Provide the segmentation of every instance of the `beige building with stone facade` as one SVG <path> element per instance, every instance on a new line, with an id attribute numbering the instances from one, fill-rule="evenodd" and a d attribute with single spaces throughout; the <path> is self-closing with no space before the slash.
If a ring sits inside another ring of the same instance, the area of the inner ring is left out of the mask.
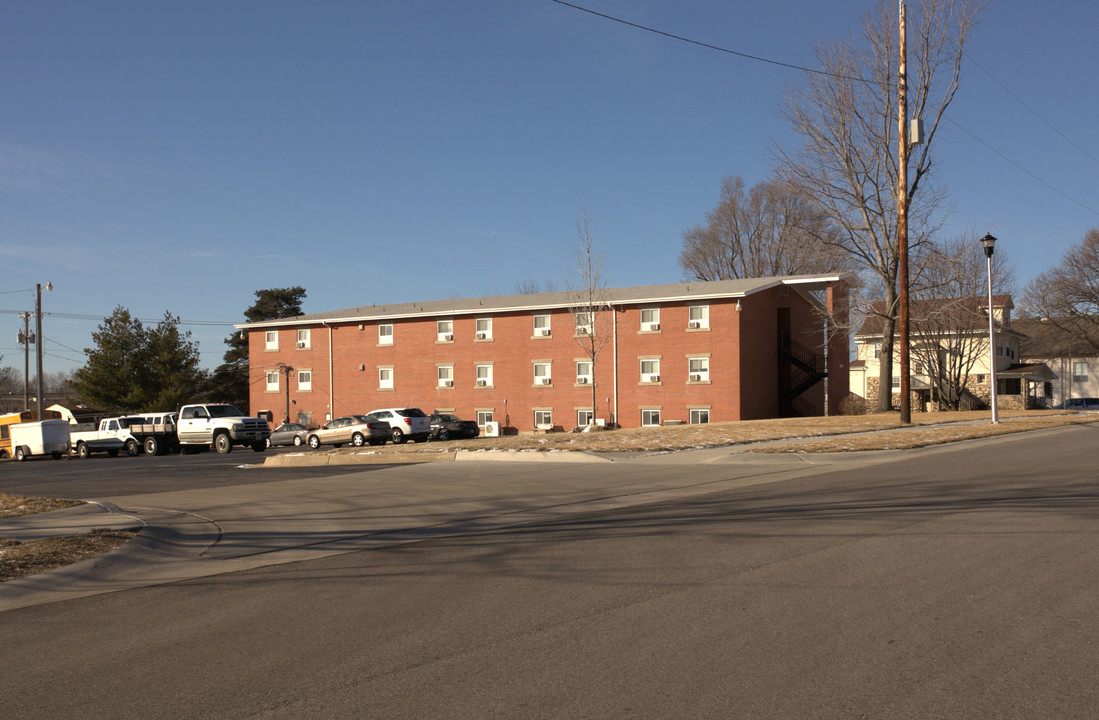
<path id="1" fill-rule="evenodd" d="M 1058 377 L 1042 362 L 1023 362 L 1019 348 L 1027 337 L 1014 328 L 1011 315 L 1014 306 L 1010 295 L 993 296 L 993 313 L 995 324 L 995 350 L 989 354 L 987 307 L 987 298 L 965 298 L 913 301 L 910 306 L 910 407 L 917 412 L 937 410 L 952 405 L 944 393 L 960 393 L 961 406 L 974 404 L 987 407 L 991 398 L 991 369 L 995 363 L 999 409 L 1020 409 L 1046 406 L 1052 384 Z M 881 315 L 870 315 L 854 338 L 856 356 L 850 367 L 850 392 L 865 399 L 868 409 L 876 408 L 879 393 L 883 323 Z M 899 354 L 895 340 L 891 390 L 894 408 L 899 407 L 900 372 Z M 883 311 L 883 303 L 877 303 L 874 308 Z"/>

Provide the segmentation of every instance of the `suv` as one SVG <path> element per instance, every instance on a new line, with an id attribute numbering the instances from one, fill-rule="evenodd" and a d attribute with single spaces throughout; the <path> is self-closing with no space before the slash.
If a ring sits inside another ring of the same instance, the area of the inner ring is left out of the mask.
<path id="1" fill-rule="evenodd" d="M 1099 410 L 1099 399 L 1095 398 L 1070 398 L 1059 404 L 1055 405 L 1053 409 L 1089 410 Z"/>
<path id="2" fill-rule="evenodd" d="M 418 408 L 386 408 L 371 411 L 367 414 L 388 422 L 390 426 L 390 440 L 395 444 L 402 444 L 408 437 L 417 442 L 427 442 L 430 432 L 430 422 L 428 416 Z"/>

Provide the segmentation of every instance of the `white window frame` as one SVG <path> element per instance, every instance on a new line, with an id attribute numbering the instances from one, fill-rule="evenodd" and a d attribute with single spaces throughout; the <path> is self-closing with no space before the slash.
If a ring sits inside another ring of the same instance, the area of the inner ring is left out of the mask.
<path id="1" fill-rule="evenodd" d="M 591 336 L 594 332 L 594 313 L 584 311 L 575 313 L 574 320 L 575 334 L 578 336 Z"/>
<path id="2" fill-rule="evenodd" d="M 265 372 L 265 388 L 266 392 L 279 392 L 280 386 L 280 378 L 281 372 L 278 370 L 269 370 Z"/>
<path id="3" fill-rule="evenodd" d="M 551 316 L 548 314 L 537 314 L 533 316 L 533 337 L 548 337 L 552 335 L 551 326 Z"/>
<path id="4" fill-rule="evenodd" d="M 265 332 L 265 350 L 273 351 L 279 349 L 279 334 L 277 330 L 270 330 Z"/>
<path id="5" fill-rule="evenodd" d="M 688 382 L 701 382 L 705 383 L 710 381 L 709 357 L 699 356 L 692 357 L 688 356 Z"/>
<path id="6" fill-rule="evenodd" d="M 534 428 L 553 427 L 552 410 L 536 409 L 534 412 Z"/>
<path id="7" fill-rule="evenodd" d="M 437 373 L 438 387 L 443 388 L 452 388 L 454 385 L 454 368 L 453 364 L 441 364 L 437 366 Z"/>
<path id="8" fill-rule="evenodd" d="M 378 366 L 378 385 L 379 389 L 394 389 L 394 370 L 393 366 Z"/>
<path id="9" fill-rule="evenodd" d="M 1087 382 L 1088 378 L 1088 363 L 1085 361 L 1073 361 L 1072 366 L 1072 382 Z"/>
<path id="10" fill-rule="evenodd" d="M 493 365 L 491 364 L 481 363 L 476 365 L 475 371 L 476 375 L 476 387 L 493 387 Z"/>
<path id="11" fill-rule="evenodd" d="M 592 410 L 590 408 L 586 409 L 581 409 L 577 410 L 577 427 L 585 427 L 594 424 L 594 415 Z"/>
<path id="12" fill-rule="evenodd" d="M 494 412 L 490 410 L 478 410 L 476 413 L 476 421 L 479 427 L 484 428 L 487 423 L 493 422 Z"/>
<path id="13" fill-rule="evenodd" d="M 453 342 L 453 319 L 443 319 L 437 321 L 437 342 Z"/>
<path id="14" fill-rule="evenodd" d="M 311 329 L 297 329 L 297 343 L 296 347 L 299 349 L 311 349 Z"/>
<path id="15" fill-rule="evenodd" d="M 312 390 L 311 384 L 312 374 L 311 369 L 299 369 L 297 372 L 297 390 L 301 392 L 308 392 Z"/>
<path id="16" fill-rule="evenodd" d="M 538 387 L 552 386 L 552 363 L 547 361 L 542 362 L 533 362 L 533 384 Z"/>
<path id="17" fill-rule="evenodd" d="M 641 425 L 644 427 L 653 427 L 661 425 L 661 408 L 648 408 L 641 410 Z"/>
<path id="18" fill-rule="evenodd" d="M 475 322 L 475 339 L 484 341 L 493 339 L 493 328 L 492 317 L 486 318 L 477 318 Z"/>
<path id="19" fill-rule="evenodd" d="M 639 359 L 640 378 L 640 382 L 652 384 L 661 382 L 660 373 L 660 358 L 655 358 L 648 357 Z"/>
<path id="20" fill-rule="evenodd" d="M 710 408 L 689 408 L 689 424 L 709 424 L 710 420 Z"/>
<path id="21" fill-rule="evenodd" d="M 640 332 L 656 332 L 660 330 L 660 307 L 641 308 L 641 323 Z"/>
<path id="22" fill-rule="evenodd" d="M 581 385 L 587 385 L 594 382 L 592 368 L 593 363 L 589 360 L 576 360 L 576 384 Z"/>
<path id="23" fill-rule="evenodd" d="M 390 323 L 378 325 L 378 345 L 394 345 L 394 326 Z"/>
<path id="24" fill-rule="evenodd" d="M 709 305 L 692 305 L 688 307 L 688 329 L 709 329 Z"/>

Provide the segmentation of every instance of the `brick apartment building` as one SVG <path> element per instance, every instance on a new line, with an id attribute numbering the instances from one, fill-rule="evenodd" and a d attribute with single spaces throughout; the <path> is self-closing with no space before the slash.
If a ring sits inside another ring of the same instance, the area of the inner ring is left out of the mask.
<path id="1" fill-rule="evenodd" d="M 609 309 L 597 313 L 594 322 L 578 310 L 574 291 L 372 306 L 238 325 L 249 337 L 251 410 L 273 418 L 320 424 L 328 418 L 386 407 L 418 407 L 427 412 L 450 412 L 516 432 L 571 428 L 589 424 L 595 386 L 595 421 L 629 427 L 675 423 L 698 423 L 834 413 L 848 389 L 848 338 L 845 331 L 825 333 L 824 309 L 846 318 L 847 276 L 793 276 L 606 289 L 603 299 Z M 593 367 L 582 345 L 592 333 L 606 340 Z"/>

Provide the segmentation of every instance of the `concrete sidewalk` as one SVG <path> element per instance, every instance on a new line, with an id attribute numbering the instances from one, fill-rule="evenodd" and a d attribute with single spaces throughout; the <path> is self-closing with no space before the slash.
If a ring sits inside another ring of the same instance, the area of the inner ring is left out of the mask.
<path id="1" fill-rule="evenodd" d="M 12 539 L 22 542 L 51 537 L 62 537 L 80 535 L 99 529 L 139 529 L 144 527 L 146 523 L 136 516 L 125 512 L 111 503 L 95 501 L 90 501 L 74 507 L 51 511 L 4 518 L 0 519 L 0 540 Z"/>

